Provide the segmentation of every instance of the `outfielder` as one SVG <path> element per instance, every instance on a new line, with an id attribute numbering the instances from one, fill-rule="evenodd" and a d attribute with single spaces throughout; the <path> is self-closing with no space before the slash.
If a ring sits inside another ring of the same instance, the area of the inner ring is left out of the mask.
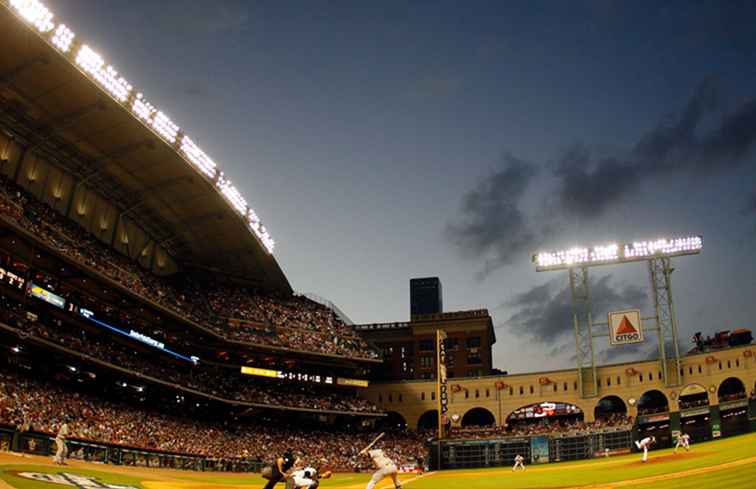
<path id="1" fill-rule="evenodd" d="M 516 471 L 518 467 L 522 469 L 522 471 L 525 471 L 524 461 L 525 459 L 522 455 L 518 454 L 517 454 L 514 460 L 516 462 L 515 463 L 512 469 L 514 471 Z"/>
<path id="2" fill-rule="evenodd" d="M 55 443 L 57 448 L 56 453 L 53 459 L 55 464 L 64 465 L 68 454 L 68 449 L 66 444 L 66 440 L 70 433 L 68 425 L 65 419 L 59 428 L 59 429 L 55 439 Z"/>
<path id="3" fill-rule="evenodd" d="M 680 433 L 682 434 L 678 435 L 676 445 L 674 449 L 674 453 L 677 453 L 678 448 L 682 447 L 687 451 L 689 451 L 690 435 L 689 435 L 685 433 Z"/>
<path id="4" fill-rule="evenodd" d="M 377 484 L 386 477 L 390 477 L 392 480 L 396 489 L 401 489 L 401 484 L 398 478 L 397 472 L 398 470 L 396 464 L 384 454 L 383 450 L 379 449 L 374 449 L 367 451 L 364 449 L 359 453 L 362 455 L 368 455 L 372 460 L 377 469 L 377 470 L 373 475 L 366 489 L 374 489 Z"/>
<path id="5" fill-rule="evenodd" d="M 642 462 L 646 462 L 648 458 L 648 450 L 650 446 L 656 442 L 655 436 L 651 436 L 635 442 L 638 450 L 643 450 Z"/>

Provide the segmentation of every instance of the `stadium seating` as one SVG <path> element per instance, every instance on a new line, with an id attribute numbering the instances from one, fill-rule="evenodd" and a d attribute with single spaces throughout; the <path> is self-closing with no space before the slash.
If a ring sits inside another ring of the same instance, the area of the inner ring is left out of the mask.
<path id="1" fill-rule="evenodd" d="M 26 340 L 37 338 L 49 341 L 103 362 L 141 374 L 144 379 L 152 378 L 232 401 L 243 401 L 278 407 L 314 409 L 358 413 L 374 413 L 379 411 L 377 407 L 368 401 L 356 397 L 350 389 L 328 387 L 314 384 L 279 381 L 258 381 L 243 376 L 236 370 L 199 363 L 195 365 L 182 365 L 156 355 L 136 350 L 133 346 L 114 341 L 109 335 L 94 335 L 74 325 L 50 318 L 43 314 L 32 322 L 22 316 L 23 306 L 0 293 L 0 319 L 4 324 L 16 327 Z"/>
<path id="2" fill-rule="evenodd" d="M 49 246 L 84 266 L 97 271 L 148 301 L 155 302 L 179 315 L 188 321 L 199 324 L 230 340 L 245 342 L 253 345 L 286 348 L 294 350 L 356 358 L 377 359 L 378 355 L 346 324 L 330 309 L 302 296 L 277 297 L 265 296 L 246 289 L 194 281 L 190 276 L 184 275 L 180 283 L 150 273 L 131 260 L 110 248 L 73 222 L 46 205 L 4 176 L 0 176 L 0 216 L 30 232 Z"/>
<path id="3" fill-rule="evenodd" d="M 272 457 L 292 448 L 297 452 L 305 452 L 309 463 L 341 471 L 368 470 L 369 460 L 358 456 L 358 452 L 376 434 L 371 432 L 301 424 L 282 427 L 282 423 L 258 418 L 237 419 L 214 412 L 211 419 L 195 411 L 191 416 L 182 416 L 175 405 L 149 405 L 144 401 L 142 406 L 105 399 L 101 392 L 95 395 L 75 390 L 62 382 L 47 382 L 19 375 L 7 369 L 0 370 L 0 424 L 21 429 L 53 434 L 64 419 L 69 419 L 73 439 L 86 440 L 146 449 L 156 449 L 167 452 L 229 458 L 248 458 L 271 462 Z M 412 462 L 425 454 L 423 434 L 404 432 L 389 432 L 386 437 L 387 452 L 399 463 Z"/>

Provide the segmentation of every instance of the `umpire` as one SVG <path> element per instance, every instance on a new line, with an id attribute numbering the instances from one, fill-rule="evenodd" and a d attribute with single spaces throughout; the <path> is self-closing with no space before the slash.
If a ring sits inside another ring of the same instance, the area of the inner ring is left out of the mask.
<path id="1" fill-rule="evenodd" d="M 264 489 L 273 489 L 278 482 L 284 481 L 288 478 L 287 471 L 292 468 L 295 462 L 295 458 L 291 450 L 287 450 L 282 456 L 277 458 L 273 465 L 264 468 L 261 473 L 262 477 L 268 480 L 268 482 L 264 487 Z"/>

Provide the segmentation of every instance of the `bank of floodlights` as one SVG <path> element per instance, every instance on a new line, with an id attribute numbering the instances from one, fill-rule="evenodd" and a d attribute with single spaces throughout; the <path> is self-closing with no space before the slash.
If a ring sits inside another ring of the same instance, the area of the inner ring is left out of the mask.
<path id="1" fill-rule="evenodd" d="M 543 271 L 562 270 L 579 266 L 595 266 L 646 260 L 659 257 L 667 257 L 697 254 L 702 250 L 702 236 L 690 236 L 670 239 L 661 239 L 628 243 L 611 243 L 590 248 L 578 247 L 558 251 L 537 253 L 532 256 L 532 260 L 536 265 L 536 271 Z"/>
<path id="2" fill-rule="evenodd" d="M 75 35 L 68 27 L 63 24 L 60 24 L 51 39 L 52 43 L 54 44 L 57 49 L 64 53 L 68 52 L 74 39 Z"/>
<path id="3" fill-rule="evenodd" d="M 10 0 L 10 4 L 19 14 L 23 18 L 37 29 L 40 33 L 46 33 L 52 31 L 55 26 L 52 21 L 53 15 L 42 3 L 36 0 Z"/>
<path id="4" fill-rule="evenodd" d="M 75 33 L 64 24 L 56 25 L 53 21 L 53 14 L 38 0 L 0 0 L 0 4 L 7 4 L 23 19 L 32 26 L 57 50 L 77 66 L 116 100 L 127 108 L 136 118 L 149 127 L 165 141 L 177 150 L 192 167 L 213 182 L 215 188 L 244 220 L 248 228 L 260 241 L 269 253 L 273 252 L 275 242 L 260 221 L 259 217 L 232 183 L 226 179 L 213 160 L 186 135 L 166 114 L 149 103 L 142 94 L 134 91 L 132 85 L 88 45 L 75 42 Z"/>

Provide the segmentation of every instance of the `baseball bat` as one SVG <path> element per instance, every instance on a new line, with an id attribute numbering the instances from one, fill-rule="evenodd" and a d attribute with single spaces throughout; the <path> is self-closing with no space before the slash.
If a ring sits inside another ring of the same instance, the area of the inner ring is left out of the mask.
<path id="1" fill-rule="evenodd" d="M 365 453 L 376 444 L 379 440 L 383 438 L 386 432 L 382 432 L 368 445 L 360 452 L 360 454 L 364 454 Z"/>

